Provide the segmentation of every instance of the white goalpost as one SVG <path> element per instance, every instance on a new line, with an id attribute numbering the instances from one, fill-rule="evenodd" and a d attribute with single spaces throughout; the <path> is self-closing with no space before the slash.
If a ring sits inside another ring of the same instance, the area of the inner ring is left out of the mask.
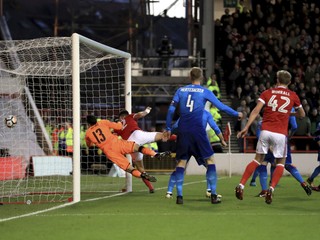
<path id="1" fill-rule="evenodd" d="M 4 123 L 0 125 L 0 203 L 77 202 L 83 199 L 95 198 L 112 194 L 117 194 L 124 189 L 128 192 L 132 191 L 132 176 L 121 171 L 98 149 L 85 147 L 84 136 L 86 128 L 86 116 L 92 114 L 101 119 L 114 120 L 122 109 L 131 110 L 131 57 L 129 53 L 112 48 L 75 33 L 70 37 L 58 37 L 23 40 L 0 41 L 0 115 L 2 119 L 9 115 L 17 115 L 18 123 L 12 128 L 8 128 Z"/>

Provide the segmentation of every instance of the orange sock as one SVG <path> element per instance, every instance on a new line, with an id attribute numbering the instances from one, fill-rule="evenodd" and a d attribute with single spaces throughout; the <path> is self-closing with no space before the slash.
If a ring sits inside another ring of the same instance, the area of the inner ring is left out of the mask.
<path id="1" fill-rule="evenodd" d="M 240 183 L 244 186 L 255 170 L 260 164 L 255 160 L 252 160 L 247 166 L 242 176 Z"/>
<path id="2" fill-rule="evenodd" d="M 280 164 L 277 164 L 272 176 L 272 178 L 270 186 L 271 187 L 275 188 L 283 174 L 284 170 L 284 165 Z"/>
<path id="3" fill-rule="evenodd" d="M 141 178 L 141 172 L 139 170 L 135 169 L 131 171 L 131 173 L 134 177 L 138 178 Z"/>
<path id="4" fill-rule="evenodd" d="M 153 186 L 150 181 L 146 179 L 142 179 L 142 180 L 149 189 L 150 190 L 154 189 Z"/>
<path id="5" fill-rule="evenodd" d="M 140 153 L 141 151 L 144 155 L 155 156 L 156 154 L 156 152 L 149 148 L 143 147 L 142 146 Z"/>

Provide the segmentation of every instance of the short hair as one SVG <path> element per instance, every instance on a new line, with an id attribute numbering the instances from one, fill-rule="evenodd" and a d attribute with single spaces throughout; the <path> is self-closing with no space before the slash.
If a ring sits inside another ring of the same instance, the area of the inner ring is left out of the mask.
<path id="1" fill-rule="evenodd" d="M 90 125 L 95 125 L 97 122 L 97 118 L 96 117 L 92 115 L 88 115 L 87 118 L 87 123 Z"/>
<path id="2" fill-rule="evenodd" d="M 280 84 L 289 85 L 291 81 L 292 76 L 291 75 L 288 71 L 284 70 L 279 70 L 277 73 L 277 77 L 278 81 Z"/>
<path id="3" fill-rule="evenodd" d="M 194 68 L 191 68 L 190 72 L 189 76 L 190 74 L 190 78 L 192 82 L 197 81 L 202 81 L 203 79 L 203 72 L 201 68 L 197 67 L 192 67 Z"/>
<path id="4" fill-rule="evenodd" d="M 119 117 L 124 116 L 130 115 L 128 114 L 130 113 L 126 110 L 122 110 L 121 112 L 120 110 Z"/>

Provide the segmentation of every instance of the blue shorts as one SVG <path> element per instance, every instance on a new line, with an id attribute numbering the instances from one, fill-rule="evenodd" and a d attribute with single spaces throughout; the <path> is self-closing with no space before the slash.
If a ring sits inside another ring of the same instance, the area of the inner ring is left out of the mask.
<path id="1" fill-rule="evenodd" d="M 193 156 L 194 156 L 196 160 L 199 165 L 206 165 L 206 160 L 214 154 L 210 143 L 207 136 L 205 129 L 197 131 L 182 132 L 179 132 L 177 139 L 177 143 L 176 158 L 178 160 L 184 160 L 188 161 L 192 155 Z"/>

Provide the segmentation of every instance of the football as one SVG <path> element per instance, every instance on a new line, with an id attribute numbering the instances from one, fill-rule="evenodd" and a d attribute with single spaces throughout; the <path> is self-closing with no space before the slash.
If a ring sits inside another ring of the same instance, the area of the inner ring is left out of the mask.
<path id="1" fill-rule="evenodd" d="M 5 118 L 5 122 L 6 126 L 10 128 L 14 127 L 17 123 L 17 117 L 13 115 L 9 115 L 9 116 Z"/>

